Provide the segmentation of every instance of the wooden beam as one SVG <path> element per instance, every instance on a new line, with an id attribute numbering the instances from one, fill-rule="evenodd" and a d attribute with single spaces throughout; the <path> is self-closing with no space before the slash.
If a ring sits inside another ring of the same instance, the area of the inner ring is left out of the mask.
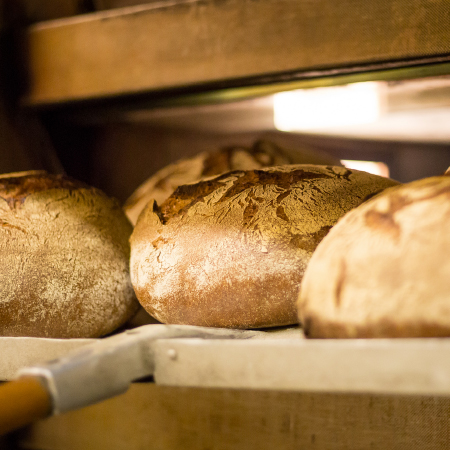
<path id="1" fill-rule="evenodd" d="M 344 73 L 356 67 L 363 71 L 365 65 L 377 64 L 386 67 L 400 61 L 407 66 L 444 56 L 445 61 L 450 55 L 450 38 L 449 34 L 450 10 L 447 0 L 401 0 L 383 1 L 348 0 L 337 2 L 329 0 L 259 0 L 180 0 L 172 2 L 163 2 L 101 12 L 37 24 L 28 28 L 27 41 L 29 88 L 24 101 L 31 105 L 44 105 L 160 91 L 165 89 L 188 88 L 214 83 L 239 85 L 252 79 L 270 76 L 272 81 L 295 78 L 306 72 L 311 79 L 323 75 L 322 70 L 327 69 L 328 76 Z"/>
<path id="2" fill-rule="evenodd" d="M 373 449 L 443 449 L 448 449 L 450 398 L 310 393 L 164 387 L 145 383 L 133 385 L 126 394 L 96 405 L 37 423 L 18 436 L 18 446 L 29 449 L 102 450 L 135 450 L 147 448 L 169 450 L 196 449 L 225 450 L 271 450 L 314 449 L 318 450 Z"/>

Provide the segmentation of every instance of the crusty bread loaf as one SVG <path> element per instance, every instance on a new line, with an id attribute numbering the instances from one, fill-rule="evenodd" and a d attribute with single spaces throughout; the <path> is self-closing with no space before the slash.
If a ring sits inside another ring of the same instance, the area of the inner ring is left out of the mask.
<path id="1" fill-rule="evenodd" d="M 396 337 L 450 336 L 450 235 L 447 230 L 450 219 L 450 176 L 441 176 L 420 180 L 390 189 L 350 212 L 340 220 L 318 247 L 309 264 L 303 281 L 299 303 L 300 316 L 308 336 L 320 338 Z"/>
<path id="2" fill-rule="evenodd" d="M 341 216 L 373 194 L 397 183 L 392 180 L 345 168 L 307 165 L 292 165 L 249 171 L 235 171 L 197 184 L 181 186 L 159 208 L 155 201 L 148 205 L 140 216 L 131 238 L 131 277 L 138 299 L 148 312 L 162 322 L 221 327 L 248 328 L 280 326 L 297 322 L 296 302 L 299 286 L 307 263 L 316 246 Z"/>
<path id="3" fill-rule="evenodd" d="M 138 308 L 129 277 L 129 247 L 128 240 L 132 227 L 117 203 L 98 190 L 66 177 L 47 174 L 43 172 L 4 174 L 0 179 L 0 336 L 29 336 L 63 338 L 96 337 L 109 333 L 126 321 Z"/>
<path id="4" fill-rule="evenodd" d="M 258 140 L 250 147 L 230 147 L 211 152 L 203 152 L 191 158 L 178 161 L 161 169 L 140 186 L 136 190 L 125 203 L 124 210 L 131 222 L 135 224 L 139 215 L 147 203 L 153 199 L 159 204 L 166 200 L 175 190 L 178 186 L 197 182 L 206 178 L 235 170 L 255 170 L 265 167 L 290 164 L 317 164 L 340 165 L 340 161 L 332 156 L 322 152 L 314 152 L 308 149 L 299 149 L 295 150 L 283 148 L 272 142 L 265 140 Z"/>

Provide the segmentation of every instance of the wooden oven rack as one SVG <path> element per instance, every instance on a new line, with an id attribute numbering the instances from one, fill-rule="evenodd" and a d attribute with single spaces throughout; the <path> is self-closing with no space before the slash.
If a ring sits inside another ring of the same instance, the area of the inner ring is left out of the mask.
<path id="1" fill-rule="evenodd" d="M 25 104 L 35 107 L 71 106 L 75 103 L 121 102 L 128 109 L 135 101 L 151 105 L 228 101 L 290 89 L 371 80 L 393 80 L 450 74 L 450 9 L 446 0 L 397 0 L 385 1 L 345 0 L 338 2 L 326 0 L 262 0 L 257 2 L 250 0 L 169 0 L 35 23 L 28 28 L 25 39 L 29 87 L 22 100 Z"/>

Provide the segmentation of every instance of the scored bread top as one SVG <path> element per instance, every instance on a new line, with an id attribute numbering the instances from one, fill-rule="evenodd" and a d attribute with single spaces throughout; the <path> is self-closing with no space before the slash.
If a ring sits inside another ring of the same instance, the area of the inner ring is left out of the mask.
<path id="1" fill-rule="evenodd" d="M 300 282 L 307 263 L 315 247 L 342 215 L 382 189 L 398 184 L 392 180 L 336 166 L 294 165 L 247 171 L 236 171 L 192 185 L 181 186 L 160 207 L 155 203 L 149 204 L 140 216 L 131 238 L 131 273 L 133 285 L 141 304 L 161 322 L 245 328 L 285 325 L 297 322 L 295 302 Z"/>
<path id="2" fill-rule="evenodd" d="M 266 140 L 259 140 L 249 147 L 239 146 L 226 147 L 216 151 L 203 152 L 187 159 L 183 159 L 167 166 L 157 172 L 135 190 L 124 205 L 124 210 L 132 223 L 136 223 L 138 216 L 150 199 L 154 199 L 160 204 L 168 198 L 178 186 L 194 183 L 224 173 L 237 170 L 256 170 L 266 167 L 290 164 L 325 164 L 340 165 L 340 160 L 328 154 L 315 151 L 302 147 L 295 150 L 283 148 L 273 142 Z"/>
<path id="3" fill-rule="evenodd" d="M 59 175 L 49 174 L 44 171 L 29 171 L 25 172 L 19 172 L 8 174 L 0 175 L 0 198 L 3 198 L 11 208 L 18 208 L 24 201 L 27 196 L 33 194 L 51 189 L 60 189 L 73 190 L 82 188 L 89 189 L 89 186 L 79 181 L 63 175 Z"/>

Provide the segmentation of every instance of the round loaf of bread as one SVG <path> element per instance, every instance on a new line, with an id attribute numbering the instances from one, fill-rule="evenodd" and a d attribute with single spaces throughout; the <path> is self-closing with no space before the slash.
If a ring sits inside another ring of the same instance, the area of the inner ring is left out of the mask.
<path id="1" fill-rule="evenodd" d="M 340 217 L 375 193 L 397 183 L 388 179 L 336 166 L 291 165 L 251 171 L 235 171 L 197 184 L 181 186 L 159 208 L 156 202 L 149 203 L 139 218 L 131 238 L 131 278 L 138 299 L 148 312 L 162 322 L 217 327 L 248 328 L 271 327 L 297 323 L 296 301 L 304 270 L 316 246 Z"/>
<path id="2" fill-rule="evenodd" d="M 31 172 L 1 175 L 0 183 L 0 336 L 25 336 L 63 338 L 97 337 L 111 332 L 122 324 L 137 310 L 138 304 L 134 294 L 129 275 L 129 239 L 132 227 L 118 204 L 100 191 L 64 176 L 50 175 L 44 172 Z"/>
<path id="3" fill-rule="evenodd" d="M 317 164 L 340 165 L 340 161 L 332 156 L 325 153 L 302 148 L 297 150 L 285 149 L 268 140 L 259 140 L 250 147 L 229 147 L 213 152 L 203 152 L 191 158 L 178 161 L 161 169 L 140 186 L 136 190 L 125 203 L 124 210 L 131 222 L 135 224 L 139 215 L 147 203 L 153 199 L 159 204 L 165 201 L 175 190 L 178 186 L 197 182 L 204 179 L 234 170 L 255 170 L 265 167 L 290 164 Z"/>
<path id="4" fill-rule="evenodd" d="M 441 176 L 424 179 L 390 189 L 350 212 L 340 220 L 318 247 L 309 264 L 303 281 L 299 302 L 300 317 L 308 336 L 317 338 L 406 337 L 450 336 L 450 236 L 447 227 L 450 222 L 450 177 Z"/>

